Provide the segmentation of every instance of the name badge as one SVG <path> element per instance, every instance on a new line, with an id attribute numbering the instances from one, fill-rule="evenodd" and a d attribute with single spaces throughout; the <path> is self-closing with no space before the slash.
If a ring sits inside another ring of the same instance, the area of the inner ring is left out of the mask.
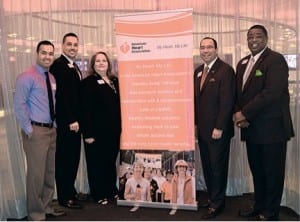
<path id="1" fill-rule="evenodd" d="M 68 63 L 68 67 L 70 68 L 74 68 L 74 65 L 70 63 Z"/>
<path id="2" fill-rule="evenodd" d="M 105 84 L 105 81 L 103 80 L 97 80 L 97 81 L 99 85 L 104 84 Z"/>

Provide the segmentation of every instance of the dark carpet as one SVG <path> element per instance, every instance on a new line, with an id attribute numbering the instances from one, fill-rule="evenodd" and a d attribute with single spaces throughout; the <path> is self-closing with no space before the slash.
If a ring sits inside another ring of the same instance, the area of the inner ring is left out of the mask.
<path id="1" fill-rule="evenodd" d="M 81 202 L 84 207 L 83 209 L 79 210 L 70 209 L 58 206 L 57 202 L 55 200 L 54 203 L 55 207 L 64 210 L 67 215 L 62 217 L 53 218 L 49 218 L 46 220 L 67 221 L 197 221 L 202 220 L 200 216 L 206 212 L 206 208 L 200 208 L 196 211 L 186 210 L 177 210 L 176 215 L 169 215 L 170 209 L 150 208 L 140 208 L 134 212 L 129 211 L 133 207 L 123 206 L 117 206 L 116 202 L 111 202 L 107 205 L 101 205 L 95 204 L 92 200 Z M 226 198 L 226 207 L 222 213 L 212 220 L 217 221 L 247 221 L 247 218 L 238 217 L 238 210 L 245 208 L 251 205 L 253 198 L 253 194 L 246 194 L 242 196 L 230 197 Z M 285 207 L 281 207 L 279 220 L 284 221 L 299 221 L 299 215 L 289 208 Z M 202 192 L 197 192 L 197 200 L 206 200 L 206 193 Z"/>

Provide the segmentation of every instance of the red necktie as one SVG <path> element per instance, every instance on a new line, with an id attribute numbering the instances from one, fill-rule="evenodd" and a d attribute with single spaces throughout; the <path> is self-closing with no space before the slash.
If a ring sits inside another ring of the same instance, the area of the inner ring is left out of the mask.
<path id="1" fill-rule="evenodd" d="M 203 72 L 201 79 L 200 86 L 200 91 L 202 88 L 208 73 L 209 67 L 207 66 L 205 66 Z"/>
<path id="2" fill-rule="evenodd" d="M 74 66 L 77 73 L 80 79 L 81 81 L 82 79 L 82 74 L 78 66 L 75 62 L 73 62 L 73 66 Z"/>

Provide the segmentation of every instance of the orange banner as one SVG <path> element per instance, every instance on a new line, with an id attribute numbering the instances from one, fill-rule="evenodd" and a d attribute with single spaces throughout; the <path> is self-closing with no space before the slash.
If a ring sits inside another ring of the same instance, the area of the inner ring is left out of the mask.
<path id="1" fill-rule="evenodd" d="M 144 13 L 137 18 L 138 15 L 120 16 L 115 19 L 118 51 L 118 69 L 120 84 L 122 119 L 122 130 L 121 149 L 166 150 L 178 150 L 182 151 L 193 150 L 195 146 L 194 135 L 193 80 L 193 63 L 192 52 L 193 48 L 192 27 L 192 15 L 191 10 L 169 13 L 154 13 L 150 14 Z"/>

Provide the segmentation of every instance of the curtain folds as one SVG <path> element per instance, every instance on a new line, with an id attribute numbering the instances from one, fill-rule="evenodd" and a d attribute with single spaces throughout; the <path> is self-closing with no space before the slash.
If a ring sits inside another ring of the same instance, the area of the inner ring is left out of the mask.
<path id="1" fill-rule="evenodd" d="M 290 104 L 296 136 L 288 142 L 285 184 L 282 205 L 289 207 L 300 215 L 300 163 L 299 159 L 300 133 L 300 73 L 299 69 L 300 39 L 300 4 L 298 0 L 200 0 L 174 0 L 170 1 L 162 0 L 67 0 L 63 1 L 59 0 L 0 0 L 0 144 L 0 220 L 11 218 L 19 219 L 26 216 L 26 203 L 25 180 L 26 167 L 19 129 L 12 108 L 12 103 L 16 77 L 23 70 L 35 61 L 35 48 L 38 41 L 45 39 L 51 40 L 55 45 L 55 55 L 60 56 L 62 36 L 68 32 L 76 32 L 79 36 L 80 48 L 78 58 L 83 74 L 87 74 L 87 63 L 92 54 L 103 49 L 108 53 L 115 65 L 117 61 L 114 28 L 114 15 L 118 14 L 154 10 L 166 10 L 184 8 L 193 8 L 194 12 L 193 26 L 194 30 L 194 62 L 197 66 L 200 62 L 198 47 L 200 39 L 206 36 L 214 37 L 218 41 L 219 56 L 234 67 L 241 58 L 249 53 L 246 37 L 247 30 L 251 25 L 259 23 L 265 25 L 269 32 L 269 47 L 285 55 L 290 67 L 290 83 L 289 88 L 291 96 Z M 231 145 L 227 194 L 233 196 L 253 191 L 252 179 L 248 165 L 245 144 L 240 141 L 239 129 L 235 128 L 236 132 Z M 84 151 L 82 149 L 80 166 L 76 183 L 78 191 L 84 193 L 89 193 L 84 155 Z M 206 189 L 202 173 L 199 150 L 196 150 L 197 189 Z"/>

